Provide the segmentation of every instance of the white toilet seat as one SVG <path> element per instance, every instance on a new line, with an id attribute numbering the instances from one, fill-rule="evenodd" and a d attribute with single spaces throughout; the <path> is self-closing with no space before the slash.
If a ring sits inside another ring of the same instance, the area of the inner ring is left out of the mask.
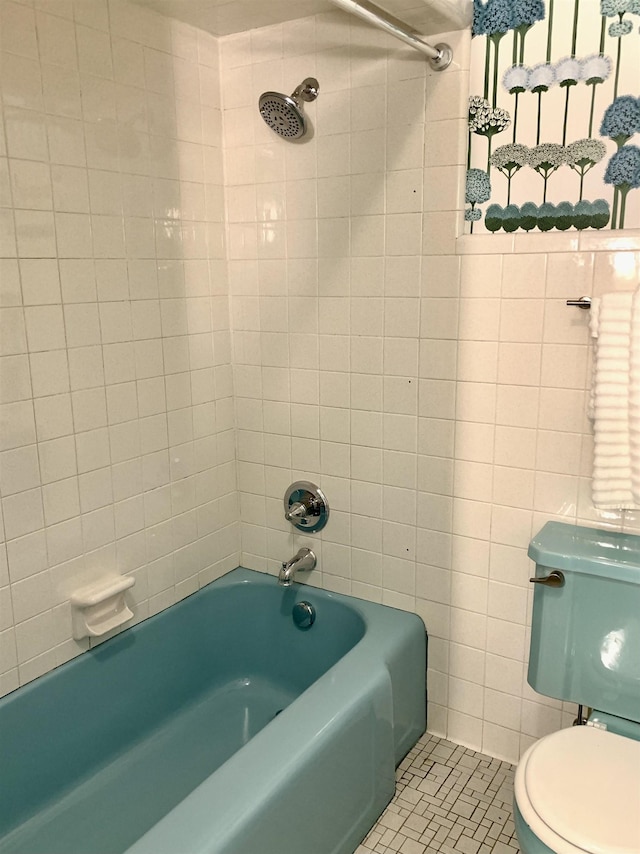
<path id="1" fill-rule="evenodd" d="M 539 839 L 557 854 L 640 854 L 640 742 L 592 727 L 575 727 L 554 733 L 535 743 L 523 756 L 517 768 L 515 780 L 515 799 L 523 819 Z"/>

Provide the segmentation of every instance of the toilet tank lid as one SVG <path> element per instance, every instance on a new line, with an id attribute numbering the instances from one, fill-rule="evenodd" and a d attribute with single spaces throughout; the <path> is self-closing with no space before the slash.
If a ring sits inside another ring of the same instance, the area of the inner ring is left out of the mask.
<path id="1" fill-rule="evenodd" d="M 528 551 L 529 557 L 538 564 L 550 568 L 597 575 L 622 581 L 640 584 L 640 536 L 612 531 L 580 526 L 554 521 L 546 523 L 537 535 L 531 540 Z"/>

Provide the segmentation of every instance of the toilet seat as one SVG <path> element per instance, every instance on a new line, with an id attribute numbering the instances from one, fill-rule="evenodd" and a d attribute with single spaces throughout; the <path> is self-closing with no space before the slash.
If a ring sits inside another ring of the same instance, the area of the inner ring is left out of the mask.
<path id="1" fill-rule="evenodd" d="M 536 742 L 525 754 L 518 765 L 515 781 L 515 799 L 523 818 L 537 837 L 556 854 L 638 854 L 640 850 L 640 742 L 588 726 L 559 731 Z"/>

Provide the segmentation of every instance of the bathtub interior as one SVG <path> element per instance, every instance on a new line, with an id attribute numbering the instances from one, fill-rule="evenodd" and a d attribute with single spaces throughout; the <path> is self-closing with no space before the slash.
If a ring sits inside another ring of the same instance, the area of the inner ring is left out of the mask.
<path id="1" fill-rule="evenodd" d="M 298 585 L 286 592 L 275 586 L 234 580 L 233 573 L 173 608 L 125 632 L 0 702 L 0 763 L 3 770 L 3 797 L 0 801 L 0 851 L 35 854 L 86 854 L 87 850 L 106 852 L 124 851 L 260 731 L 359 642 L 365 632 L 365 622 L 358 613 L 337 600 L 325 600 L 312 631 L 302 631 L 294 626 L 290 613 L 303 588 Z"/>

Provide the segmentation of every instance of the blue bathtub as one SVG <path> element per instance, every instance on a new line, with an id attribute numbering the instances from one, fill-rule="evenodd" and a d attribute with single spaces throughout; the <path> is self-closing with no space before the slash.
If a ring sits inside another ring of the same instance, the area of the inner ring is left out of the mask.
<path id="1" fill-rule="evenodd" d="M 425 730 L 425 629 L 418 616 L 302 585 L 282 589 L 272 577 L 239 568 L 169 609 L 0 700 L 0 852 L 15 854 L 297 854 L 346 854 L 353 851 L 394 793 L 394 767 Z M 291 616 L 294 603 L 306 599 L 316 608 L 316 621 L 310 629 L 298 629 Z"/>

